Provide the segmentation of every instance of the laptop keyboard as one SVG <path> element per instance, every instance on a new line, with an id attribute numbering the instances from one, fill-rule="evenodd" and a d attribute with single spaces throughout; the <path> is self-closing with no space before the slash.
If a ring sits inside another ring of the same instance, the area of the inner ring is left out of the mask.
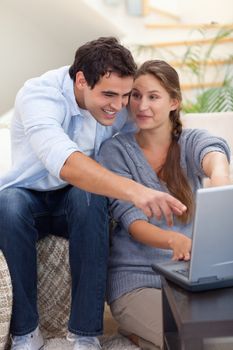
<path id="1" fill-rule="evenodd" d="M 174 271 L 185 276 L 186 277 L 190 276 L 189 275 L 189 268 L 190 267 L 176 270 Z"/>

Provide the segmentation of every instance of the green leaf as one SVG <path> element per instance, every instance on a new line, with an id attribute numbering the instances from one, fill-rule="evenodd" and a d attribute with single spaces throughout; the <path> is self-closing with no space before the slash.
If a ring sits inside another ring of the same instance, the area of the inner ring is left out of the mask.
<path id="1" fill-rule="evenodd" d="M 223 86 L 215 88 L 208 89 L 198 96 L 195 103 L 188 103 L 184 104 L 183 109 L 184 113 L 214 112 L 222 112 L 233 111 L 233 86 L 228 84 Z"/>

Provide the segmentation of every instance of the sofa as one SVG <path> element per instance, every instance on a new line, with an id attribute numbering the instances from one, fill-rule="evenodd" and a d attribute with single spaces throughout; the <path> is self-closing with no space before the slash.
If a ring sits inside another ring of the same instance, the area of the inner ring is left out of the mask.
<path id="1" fill-rule="evenodd" d="M 40 241 L 37 246 L 38 256 L 38 307 L 40 319 L 40 328 L 45 338 L 63 337 L 66 333 L 70 306 L 70 287 L 71 283 L 68 259 L 68 243 L 65 239 L 51 235 Z M 210 130 L 213 134 L 224 137 L 228 142 L 233 151 L 233 112 L 227 112 L 225 113 L 217 113 L 187 114 L 182 117 L 184 127 L 189 128 L 202 128 Z M 9 342 L 9 330 L 12 306 L 12 289 L 11 280 L 5 259 L 0 250 L 0 350 L 6 349 Z M 10 150 L 9 133 L 10 117 L 6 119 L 0 119 L 0 175 L 10 167 Z M 111 324 L 112 320 L 108 309 L 105 313 L 105 326 L 108 332 L 116 331 L 116 324 Z M 231 174 L 233 174 L 232 168 L 233 160 L 231 163 Z"/>

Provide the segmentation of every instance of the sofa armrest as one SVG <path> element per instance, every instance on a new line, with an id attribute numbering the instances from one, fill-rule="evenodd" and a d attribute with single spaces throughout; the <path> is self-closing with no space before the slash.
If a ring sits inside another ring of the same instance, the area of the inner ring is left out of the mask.
<path id="1" fill-rule="evenodd" d="M 67 327 L 70 310 L 71 298 L 71 280 L 69 262 L 69 255 L 68 251 L 69 247 L 69 243 L 66 239 L 52 235 L 49 235 L 37 243 L 38 263 L 38 308 L 40 320 L 40 328 L 45 338 L 58 337 L 64 337 L 67 333 Z"/>
<path id="2" fill-rule="evenodd" d="M 4 350 L 6 348 L 9 338 L 9 333 L 11 317 L 12 309 L 12 289 L 11 280 L 6 261 L 3 254 L 1 250 L 0 251 L 0 350 Z"/>
<path id="3" fill-rule="evenodd" d="M 71 281 L 69 264 L 68 259 L 68 241 L 59 237 L 50 235 L 37 243 L 38 261 L 38 307 L 40 322 L 40 327 L 44 337 L 48 338 L 65 336 L 67 332 L 67 325 L 70 311 L 71 289 Z M 9 339 L 10 322 L 12 311 L 12 288 L 11 279 L 6 261 L 0 249 L 0 350 L 5 350 Z"/>

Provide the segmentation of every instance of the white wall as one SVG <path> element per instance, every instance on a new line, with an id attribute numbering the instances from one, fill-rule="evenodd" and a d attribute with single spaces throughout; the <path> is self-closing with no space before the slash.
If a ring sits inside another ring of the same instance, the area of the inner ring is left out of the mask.
<path id="1" fill-rule="evenodd" d="M 113 35 L 123 38 L 123 33 L 130 38 L 140 40 L 166 40 L 159 32 L 155 33 L 143 30 L 143 19 L 125 16 L 124 0 L 119 0 L 120 7 L 107 7 L 104 0 L 0 0 L 0 109 L 0 116 L 13 106 L 16 93 L 25 80 L 51 69 L 64 65 L 72 63 L 75 50 L 84 42 L 101 36 Z M 183 0 L 150 0 L 157 7 L 171 10 L 180 14 L 184 22 L 208 22 L 212 21 L 223 22 L 233 22 L 233 0 L 222 0 L 218 2 L 211 0 L 197 0 L 193 1 Z M 172 40 L 175 34 L 168 31 L 166 35 Z M 124 39 L 125 44 L 132 41 Z"/>
<path id="2" fill-rule="evenodd" d="M 219 1 L 211 0 L 197 0 L 193 1 L 189 0 L 149 0 L 155 7 L 170 11 L 180 16 L 182 21 L 187 22 L 199 23 L 204 22 L 210 22 L 212 21 L 220 23 L 231 22 L 233 21 L 233 4 L 232 0 L 223 0 Z"/>
<path id="3" fill-rule="evenodd" d="M 77 47 L 87 41 L 98 37 L 111 35 L 120 36 L 121 32 L 110 22 L 104 19 L 91 8 L 81 0 L 1 0 L 0 3 L 0 71 L 0 115 L 5 112 L 13 106 L 16 93 L 25 80 L 38 75 L 48 70 L 64 65 L 71 64 Z"/>

